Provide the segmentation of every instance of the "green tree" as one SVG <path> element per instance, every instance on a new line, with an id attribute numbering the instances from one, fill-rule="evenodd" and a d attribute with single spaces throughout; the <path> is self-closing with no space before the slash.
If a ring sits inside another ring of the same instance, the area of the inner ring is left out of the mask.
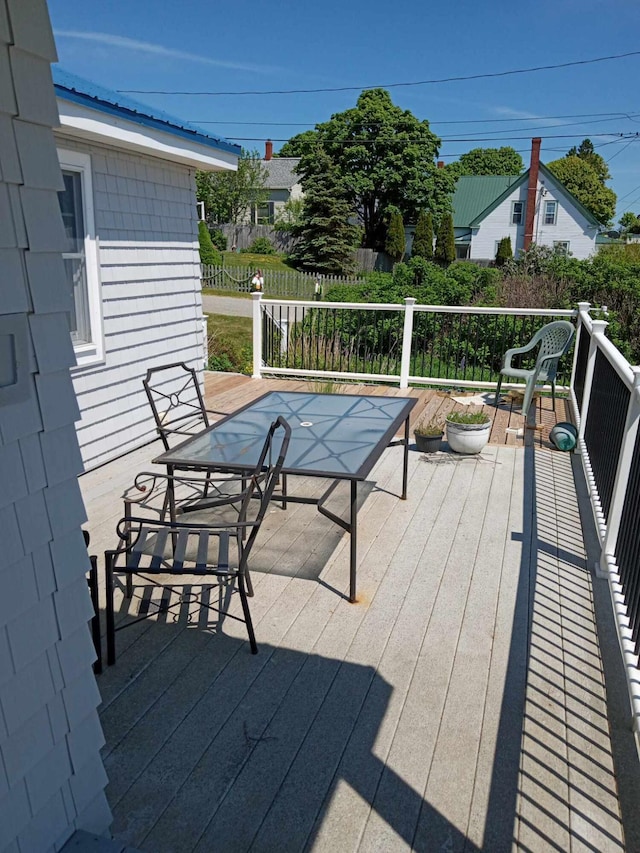
<path id="1" fill-rule="evenodd" d="M 446 168 L 454 173 L 457 177 L 461 175 L 518 175 L 524 170 L 524 164 L 520 155 L 516 150 L 509 146 L 504 146 L 500 148 L 476 148 L 460 156 L 459 160 L 450 164 Z"/>
<path id="2" fill-rule="evenodd" d="M 566 156 L 547 164 L 550 170 L 587 210 L 602 224 L 608 224 L 613 220 L 616 204 L 616 195 L 614 191 L 603 184 L 597 173 L 586 160 L 578 156 Z"/>
<path id="3" fill-rule="evenodd" d="M 336 168 L 336 175 L 341 187 L 341 194 L 349 202 L 352 215 L 358 218 L 363 227 L 363 245 L 375 249 L 384 249 L 386 232 L 385 213 L 390 206 L 398 207 L 405 220 L 415 221 L 420 210 L 428 209 L 438 218 L 451 209 L 451 196 L 454 185 L 453 177 L 436 167 L 435 161 L 441 140 L 431 132 L 428 122 L 417 119 L 412 113 L 393 104 L 388 92 L 382 89 L 372 89 L 361 93 L 354 108 L 333 115 L 329 121 L 317 125 L 316 146 L 302 155 L 298 169 L 304 191 L 308 192 L 311 185 L 319 179 L 315 163 L 318 149 L 324 151 Z"/>
<path id="4" fill-rule="evenodd" d="M 595 152 L 594 147 L 588 138 L 583 140 L 579 146 L 570 148 L 565 157 L 572 157 L 576 156 L 591 166 L 598 176 L 599 180 L 603 183 L 611 178 L 608 166 L 603 157 Z"/>
<path id="5" fill-rule="evenodd" d="M 302 222 L 303 202 L 303 198 L 289 198 L 281 208 L 277 212 L 274 224 L 275 230 L 280 231 L 291 231 Z"/>
<path id="6" fill-rule="evenodd" d="M 258 153 L 243 150 L 238 161 L 237 171 L 196 172 L 197 200 L 204 202 L 208 224 L 225 223 L 241 224 L 246 220 L 252 207 L 259 207 L 265 203 L 268 197 L 268 191 L 265 187 L 267 172 Z"/>
<path id="7" fill-rule="evenodd" d="M 301 157 L 314 149 L 317 141 L 317 134 L 316 130 L 308 130 L 294 136 L 282 145 L 279 151 L 273 156 L 278 157 L 288 157 L 292 158 Z"/>
<path id="8" fill-rule="evenodd" d="M 315 158 L 313 180 L 309 180 L 305 189 L 302 217 L 302 223 L 292 230 L 297 242 L 290 256 L 296 266 L 309 271 L 327 274 L 339 274 L 351 271 L 353 267 L 353 251 L 358 243 L 360 235 L 359 229 L 350 223 L 351 205 L 344 192 L 344 186 L 337 167 L 325 152 L 317 151 Z M 308 175 L 312 174 L 310 165 Z"/>
<path id="9" fill-rule="evenodd" d="M 412 247 L 412 257 L 420 257 L 426 260 L 433 260 L 433 220 L 430 212 L 424 210 L 420 212 L 416 226 Z"/>
<path id="10" fill-rule="evenodd" d="M 442 216 L 438 228 L 434 255 L 434 259 L 443 266 L 447 266 L 455 260 L 455 240 L 453 218 L 451 214 L 447 213 Z"/>
<path id="11" fill-rule="evenodd" d="M 219 251 L 214 246 L 206 222 L 202 220 L 198 224 L 199 247 L 200 255 L 200 263 L 210 265 L 222 265 L 222 258 Z"/>
<path id="12" fill-rule="evenodd" d="M 497 249 L 495 260 L 496 266 L 500 267 L 504 265 L 509 259 L 513 258 L 513 254 L 511 240 L 510 236 L 500 239 Z"/>
<path id="13" fill-rule="evenodd" d="M 637 215 L 630 211 L 626 211 L 621 217 L 619 221 L 623 235 L 630 234 L 640 234 L 640 216 Z"/>
<path id="14" fill-rule="evenodd" d="M 389 223 L 385 245 L 385 252 L 396 262 L 401 261 L 404 255 L 406 247 L 406 240 L 404 226 L 402 216 L 399 210 L 393 208 L 390 212 Z"/>

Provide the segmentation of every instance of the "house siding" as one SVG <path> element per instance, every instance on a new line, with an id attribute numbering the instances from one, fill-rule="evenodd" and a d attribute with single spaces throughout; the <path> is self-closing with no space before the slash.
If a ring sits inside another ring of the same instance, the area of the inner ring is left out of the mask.
<path id="1" fill-rule="evenodd" d="M 544 178 L 538 184 L 533 240 L 536 244 L 552 247 L 555 241 L 569 241 L 571 255 L 582 260 L 594 253 L 597 228 L 587 221 L 583 214 L 562 194 L 551 180 Z M 522 250 L 524 243 L 524 217 L 521 225 L 511 225 L 511 210 L 513 201 L 524 201 L 526 214 L 527 192 L 527 184 L 521 184 L 472 230 L 470 258 L 474 260 L 493 260 L 495 256 L 495 243 L 501 239 L 510 236 L 514 254 Z M 544 214 L 544 201 L 556 200 L 558 204 L 556 225 L 546 227 L 543 222 Z M 545 194 L 542 199 L 541 192 L 544 188 Z"/>
<path id="2" fill-rule="evenodd" d="M 104 741 L 96 710 L 101 700 L 91 666 L 95 656 L 87 624 L 92 612 L 85 575 L 89 563 L 80 526 L 86 519 L 77 479 L 82 464 L 73 422 L 79 415 L 69 369 L 75 362 L 68 331 L 69 296 L 64 287 L 61 253 L 64 235 L 56 194 L 62 182 L 50 125 L 58 121 L 49 65 L 57 60 L 45 0 L 0 0 L 0 297 L 0 351 L 6 359 L 0 365 L 0 527 L 3 537 L 0 559 L 2 598 L 0 605 L 0 850 L 24 852 L 59 850 L 77 828 L 100 834 L 107 832 L 112 818 L 104 794 L 106 778 L 99 751 Z M 10 346 L 24 334 L 26 361 L 17 360 L 19 382 L 9 385 L 6 358 Z"/>
<path id="3" fill-rule="evenodd" d="M 157 437 L 142 381 L 148 368 L 172 361 L 183 361 L 203 373 L 204 345 L 194 174 L 193 169 L 165 161 L 76 140 L 59 131 L 55 135 L 58 148 L 88 154 L 91 158 L 95 226 L 97 234 L 105 351 L 103 362 L 71 371 L 81 415 L 76 429 L 85 468 L 92 468 Z"/>

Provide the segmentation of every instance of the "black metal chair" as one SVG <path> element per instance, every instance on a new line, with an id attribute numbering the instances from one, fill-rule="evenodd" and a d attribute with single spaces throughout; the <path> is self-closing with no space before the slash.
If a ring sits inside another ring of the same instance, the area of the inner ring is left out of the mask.
<path id="1" fill-rule="evenodd" d="M 116 549 L 105 552 L 107 641 L 107 661 L 112 665 L 116 660 L 115 633 L 152 615 L 145 613 L 116 627 L 114 599 L 116 574 L 126 575 L 125 598 L 132 596 L 131 578 L 135 575 L 149 580 L 147 576 L 214 577 L 230 595 L 236 580 L 244 618 L 228 612 L 229 595 L 218 607 L 201 600 L 208 609 L 245 622 L 252 653 L 258 652 L 247 598 L 253 595 L 248 560 L 284 463 L 291 433 L 288 423 L 280 417 L 271 424 L 254 472 L 224 479 L 225 495 L 215 494 L 202 497 L 197 488 L 192 492 L 193 478 L 144 473 L 135 478 L 143 495 L 137 499 L 130 495 L 125 500 L 125 514 L 116 527 L 120 543 Z M 162 493 L 170 478 L 178 496 L 175 507 L 176 520 L 165 522 Z M 163 595 L 159 611 L 167 611 L 171 606 Z M 160 580 L 159 585 L 171 595 L 173 587 Z M 182 487 L 187 496 L 179 497 Z M 140 514 L 151 511 L 151 517 Z"/>
<path id="2" fill-rule="evenodd" d="M 90 621 L 90 627 L 94 649 L 96 653 L 96 659 L 93 665 L 93 670 L 95 674 L 100 674 L 102 670 L 101 636 L 100 627 L 98 588 L 98 575 L 97 556 L 89 554 L 90 568 L 87 578 L 87 582 L 93 607 L 94 614 Z M 83 536 L 88 550 L 90 541 L 90 535 L 87 530 L 82 530 Z"/>
<path id="3" fill-rule="evenodd" d="M 166 450 L 188 437 L 210 425 L 209 414 L 223 414 L 206 408 L 195 370 L 182 362 L 177 362 L 148 369 L 143 385 L 152 410 L 158 433 Z"/>

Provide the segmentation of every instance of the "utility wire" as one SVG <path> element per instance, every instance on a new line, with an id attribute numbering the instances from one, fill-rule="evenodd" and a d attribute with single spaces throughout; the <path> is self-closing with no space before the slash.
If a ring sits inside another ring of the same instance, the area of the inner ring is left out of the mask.
<path id="1" fill-rule="evenodd" d="M 419 143 L 423 140 L 399 138 L 393 137 L 361 138 L 351 138 L 333 141 L 333 145 L 339 142 L 343 144 L 377 144 L 383 142 L 396 144 L 400 142 L 407 144 L 414 144 Z M 461 137 L 441 138 L 441 143 L 495 142 L 513 140 L 531 140 L 530 134 L 526 136 L 482 137 Z M 245 137 L 229 136 L 228 138 L 241 142 L 288 142 L 288 138 L 277 138 Z M 640 132 L 604 132 L 590 135 L 594 137 L 606 137 L 615 136 L 621 139 L 640 138 Z M 545 135 L 542 139 L 575 139 L 584 134 L 555 134 Z"/>
<path id="2" fill-rule="evenodd" d="M 625 118 L 633 121 L 636 117 L 640 117 L 640 113 L 628 111 L 612 112 L 586 114 L 573 114 L 549 116 L 509 117 L 511 118 L 437 121 L 428 120 L 430 125 L 486 124 L 502 122 L 552 120 L 571 118 L 598 118 L 602 116 L 608 116 L 611 120 Z M 314 129 L 316 123 L 310 122 L 242 121 L 212 121 L 196 119 L 186 119 L 191 123 L 205 125 L 266 126 L 276 126 L 289 127 L 298 126 Z M 373 127 L 384 124 L 382 122 L 370 122 L 369 126 Z"/>
<path id="3" fill-rule="evenodd" d="M 277 95 L 294 94 L 306 94 L 376 89 L 377 88 L 394 88 L 427 85 L 502 77 L 586 65 L 625 58 L 640 55 L 640 50 L 625 53 L 549 65 L 537 66 L 521 69 L 514 69 L 498 72 L 490 72 L 479 74 L 432 79 L 410 82 L 389 83 L 363 86 L 348 86 L 325 88 L 274 90 L 218 91 L 180 91 L 158 90 L 117 90 L 122 93 L 176 95 L 213 96 Z"/>

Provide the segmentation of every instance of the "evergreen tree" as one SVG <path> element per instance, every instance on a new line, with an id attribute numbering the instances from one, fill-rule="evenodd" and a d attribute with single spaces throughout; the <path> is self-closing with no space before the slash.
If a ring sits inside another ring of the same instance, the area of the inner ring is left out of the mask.
<path id="1" fill-rule="evenodd" d="M 512 258 L 513 254 L 510 236 L 500 239 L 497 249 L 495 260 L 496 266 L 500 267 L 504 265 L 506 261 Z"/>
<path id="2" fill-rule="evenodd" d="M 437 234 L 434 256 L 435 260 L 444 266 L 447 266 L 455 260 L 455 240 L 453 218 L 451 214 L 444 214 L 440 221 Z"/>
<path id="3" fill-rule="evenodd" d="M 433 247 L 433 222 L 431 213 L 424 210 L 420 212 L 416 226 L 412 247 L 412 257 L 420 257 L 426 260 L 433 260 L 433 256 L 434 252 Z"/>
<path id="4" fill-rule="evenodd" d="M 211 265 L 222 265 L 222 257 L 220 253 L 214 246 L 206 222 L 202 220 L 198 224 L 198 230 L 200 253 L 200 260 L 202 264 Z"/>
<path id="5" fill-rule="evenodd" d="M 314 159 L 313 178 L 304 188 L 305 192 L 301 224 L 295 227 L 293 234 L 299 240 L 290 255 L 297 267 L 310 271 L 327 274 L 341 274 L 353 270 L 353 251 L 359 241 L 360 230 L 349 222 L 352 209 L 346 197 L 338 170 L 324 150 L 317 150 Z"/>
<path id="6" fill-rule="evenodd" d="M 396 208 L 392 208 L 390 212 L 390 218 L 387 233 L 385 248 L 386 253 L 396 262 L 401 261 L 404 255 L 406 247 L 406 241 L 403 220 L 400 211 Z"/>

